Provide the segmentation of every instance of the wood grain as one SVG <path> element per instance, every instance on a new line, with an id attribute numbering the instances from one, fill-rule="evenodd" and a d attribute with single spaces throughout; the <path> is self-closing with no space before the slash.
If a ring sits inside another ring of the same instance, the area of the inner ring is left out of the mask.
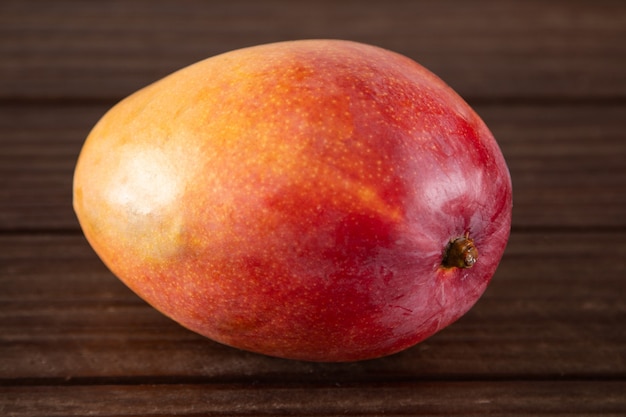
<path id="1" fill-rule="evenodd" d="M 267 42 L 318 37 L 348 39 L 375 44 L 407 55 L 427 66 L 465 96 L 474 100 L 564 99 L 590 100 L 626 98 L 626 43 L 626 9 L 620 1 L 514 1 L 482 0 L 467 2 L 462 0 L 424 1 L 395 0 L 378 2 L 319 0 L 312 2 L 233 0 L 227 2 L 118 0 L 102 3 L 71 0 L 56 0 L 52 6 L 47 0 L 14 1 L 4 0 L 0 10 L 0 99 L 91 99 L 95 97 L 117 99 L 181 67 L 225 51 Z"/>
<path id="2" fill-rule="evenodd" d="M 448 382 L 438 383 L 424 382 L 377 385 L 329 385 L 313 387 L 294 384 L 261 388 L 254 385 L 187 385 L 97 386 L 48 386 L 0 388 L 0 410 L 8 417 L 51 417 L 72 415 L 109 416 L 148 416 L 179 415 L 190 416 L 223 415 L 237 416 L 250 415 L 300 415 L 329 416 L 350 415 L 367 416 L 374 415 L 397 416 L 473 415 L 548 416 L 622 416 L 626 411 L 626 399 L 623 395 L 626 385 L 618 381 L 597 382 L 592 384 L 582 381 L 508 381 L 499 383 L 485 382 Z M 602 412 L 598 411 L 598 404 L 602 404 Z"/>

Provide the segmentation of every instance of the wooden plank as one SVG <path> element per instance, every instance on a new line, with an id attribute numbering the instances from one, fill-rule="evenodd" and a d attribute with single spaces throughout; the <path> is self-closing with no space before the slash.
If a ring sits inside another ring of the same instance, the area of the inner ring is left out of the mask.
<path id="1" fill-rule="evenodd" d="M 236 386 L 190 385 L 96 386 L 64 386 L 0 387 L 0 409 L 6 417 L 19 417 L 85 415 L 95 416 L 220 415 L 284 415 L 329 416 L 350 415 L 371 416 L 437 415 L 458 416 L 476 415 L 543 416 L 623 416 L 626 411 L 626 383 L 619 381 L 529 381 L 475 382 L 420 382 L 379 385 L 332 386 L 330 382 L 322 386 L 264 386 L 252 385 Z"/>
<path id="2" fill-rule="evenodd" d="M 374 1 L 351 1 L 318 0 L 314 2 L 236 0 L 209 3 L 198 0 L 184 0 L 176 3 L 150 0 L 93 2 L 66 0 L 49 1 L 45 0 L 4 0 L 0 8 L 0 99 L 90 99 L 94 97 L 117 99 L 177 69 L 221 52 L 262 43 L 301 38 L 342 38 L 375 44 L 406 54 L 431 69 L 465 96 L 472 99 L 538 98 L 543 99 L 563 98 L 579 100 L 626 98 L 626 9 L 619 0 L 502 2 L 497 0 L 418 2 L 408 0 Z"/>
<path id="3" fill-rule="evenodd" d="M 378 360 L 344 364 L 320 364 L 276 359 L 228 348 L 185 330 L 142 302 L 107 271 L 80 236 L 0 236 L 0 350 L 0 384 L 39 383 L 128 381 L 163 382 L 174 378 L 180 382 L 251 383 L 321 382 L 331 380 L 342 383 L 402 381 L 420 379 L 470 379 L 626 378 L 626 331 L 622 323 L 626 320 L 626 302 L 623 297 L 626 286 L 626 239 L 623 233 L 514 233 L 505 256 L 490 287 L 475 307 L 459 321 L 426 341 L 402 353 Z"/>
<path id="4" fill-rule="evenodd" d="M 626 143 L 624 139 L 626 106 L 515 106 L 505 107 L 496 106 L 476 106 L 476 109 L 490 127 L 501 147 L 511 172 L 514 194 L 513 227 L 572 227 L 576 228 L 593 227 L 623 228 L 626 224 L 626 197 L 622 191 L 626 188 Z"/>
<path id="5" fill-rule="evenodd" d="M 626 129 L 625 106 L 513 106 L 483 105 L 476 107 L 498 139 L 509 164 L 514 184 L 514 227 L 626 228 L 626 170 L 626 142 L 622 137 Z M 23 105 L 19 106 L 0 106 L 0 230 L 79 230 L 71 206 L 71 185 L 74 165 L 82 144 L 90 129 L 109 105 Z"/>
<path id="6" fill-rule="evenodd" d="M 101 106 L 15 106 L 0 106 L 0 229 L 76 229 L 78 226 L 71 207 L 73 170 L 83 142 L 91 128 L 106 109 Z"/>

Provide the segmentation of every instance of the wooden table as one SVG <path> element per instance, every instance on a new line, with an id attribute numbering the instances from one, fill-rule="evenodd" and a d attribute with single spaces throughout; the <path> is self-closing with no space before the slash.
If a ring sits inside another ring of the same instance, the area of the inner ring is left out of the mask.
<path id="1" fill-rule="evenodd" d="M 611 415 L 626 416 L 626 1 L 581 1 L 330 1 L 155 1 L 3 0 L 0 4 L 0 416 L 321 415 Z M 493 282 L 479 303 L 462 320 L 413 348 L 388 358 L 349 364 L 318 364 L 274 359 L 225 347 L 185 330 L 144 303 L 107 271 L 83 238 L 71 208 L 71 186 L 74 163 L 87 132 L 107 108 L 126 95 L 180 67 L 227 50 L 278 40 L 321 37 L 350 39 L 383 46 L 414 58 L 446 80 L 482 115 L 500 143 L 511 170 L 515 192 L 514 223 L 509 246 Z"/>

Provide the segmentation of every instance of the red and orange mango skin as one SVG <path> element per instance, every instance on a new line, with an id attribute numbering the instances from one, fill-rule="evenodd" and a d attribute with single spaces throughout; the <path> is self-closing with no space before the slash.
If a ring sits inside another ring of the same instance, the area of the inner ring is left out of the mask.
<path id="1" fill-rule="evenodd" d="M 314 361 L 352 361 L 386 356 L 418 343 L 458 319 L 478 300 L 495 272 L 509 237 L 512 203 L 510 178 L 503 156 L 487 127 L 465 102 L 437 77 L 406 57 L 375 47 L 347 41 L 311 40 L 264 45 L 226 53 L 189 66 L 133 94 L 112 108 L 92 130 L 80 155 L 74 178 L 74 207 L 88 241 L 110 270 L 147 302 L 182 325 L 216 341 L 242 349 L 280 357 Z M 467 234 L 473 239 L 480 257 L 472 268 L 442 267 L 442 258 L 449 241 Z"/>

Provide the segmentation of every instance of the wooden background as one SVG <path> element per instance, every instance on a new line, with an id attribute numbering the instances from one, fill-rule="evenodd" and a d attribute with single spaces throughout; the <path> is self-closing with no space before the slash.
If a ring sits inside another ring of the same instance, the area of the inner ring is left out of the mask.
<path id="1" fill-rule="evenodd" d="M 385 1 L 124 0 L 102 1 L 40 0 L 1 0 L 0 5 L 0 416 L 320 415 L 481 415 L 626 416 L 626 1 L 503 1 L 499 0 Z M 509 246 L 493 282 L 482 299 L 464 318 L 425 342 L 399 354 L 378 360 L 345 364 L 318 364 L 274 359 L 221 346 L 181 328 L 146 305 L 107 271 L 83 239 L 70 205 L 73 168 L 84 137 L 99 117 L 119 99 L 176 69 L 215 54 L 260 43 L 299 38 L 343 38 L 375 44 L 408 55 L 437 73 L 471 103 L 494 132 L 508 161 L 514 182 L 514 223 Z"/>

